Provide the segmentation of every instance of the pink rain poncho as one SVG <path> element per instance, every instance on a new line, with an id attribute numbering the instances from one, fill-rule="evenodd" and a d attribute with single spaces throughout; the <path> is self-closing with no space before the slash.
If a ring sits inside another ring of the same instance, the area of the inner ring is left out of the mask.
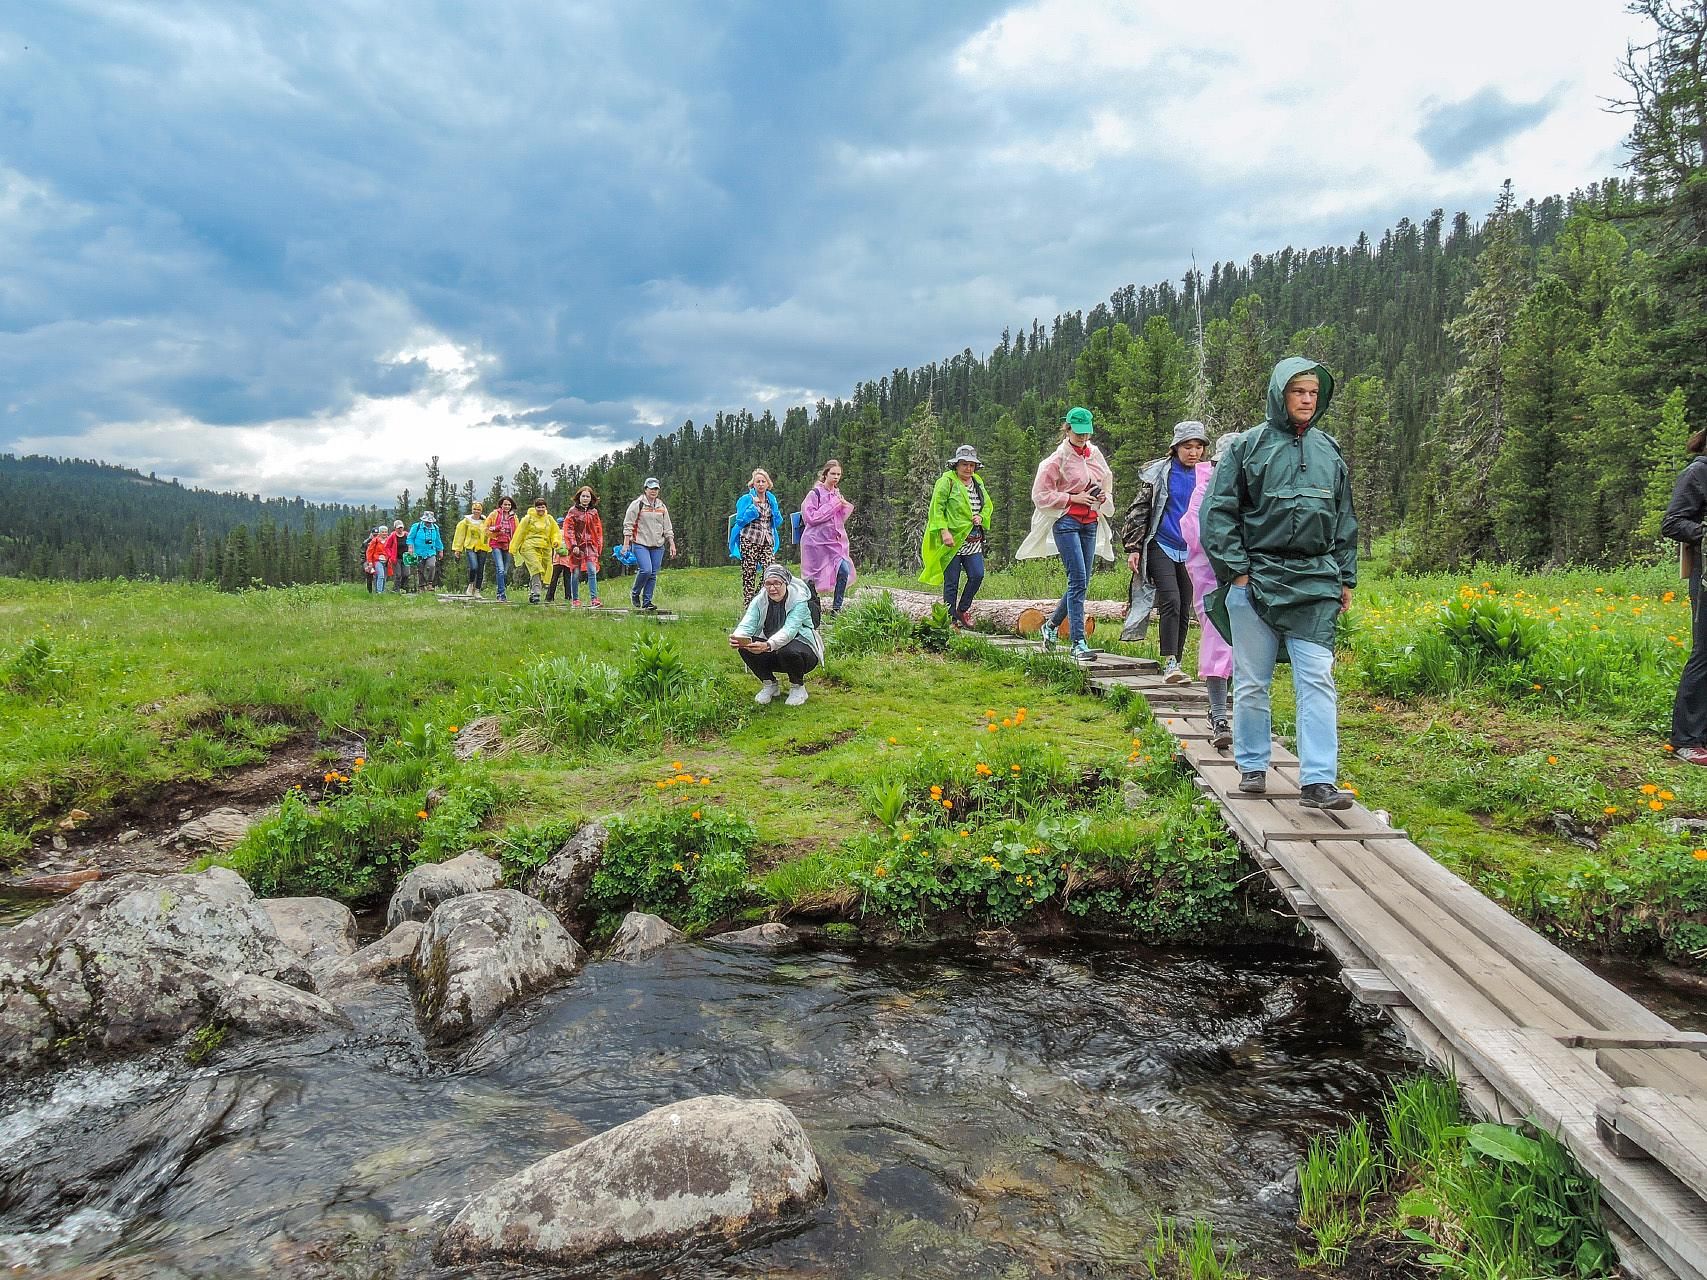
<path id="1" fill-rule="evenodd" d="M 803 529 L 800 539 L 802 577 L 813 582 L 821 594 L 833 594 L 840 561 L 847 559 L 849 566 L 848 586 L 855 579 L 846 524 L 853 507 L 839 492 L 820 483 L 815 485 L 802 504 L 801 513 Z"/>
<path id="2" fill-rule="evenodd" d="M 1193 584 L 1193 608 L 1199 623 L 1198 677 L 1202 679 L 1210 677 L 1230 678 L 1232 671 L 1232 654 L 1229 644 L 1216 627 L 1207 620 L 1204 601 L 1218 586 L 1217 578 L 1202 547 L 1199 523 L 1200 509 L 1215 469 L 1208 461 L 1197 463 L 1195 485 L 1185 514 L 1181 520 L 1181 530 L 1187 549 L 1186 565 Z"/>

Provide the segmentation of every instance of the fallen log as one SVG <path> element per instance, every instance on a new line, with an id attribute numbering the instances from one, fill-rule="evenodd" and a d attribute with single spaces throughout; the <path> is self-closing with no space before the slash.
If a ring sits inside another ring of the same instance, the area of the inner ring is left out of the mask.
<path id="1" fill-rule="evenodd" d="M 1004 630 L 1015 632 L 1021 631 L 1022 614 L 1035 613 L 1039 615 L 1034 622 L 1028 617 L 1032 630 L 1038 629 L 1058 603 L 1057 599 L 1041 600 L 994 600 L 975 600 L 969 611 L 974 623 L 986 623 Z M 933 607 L 941 602 L 941 597 L 932 593 L 885 587 L 862 587 L 851 598 L 856 602 L 887 594 L 896 609 L 915 621 L 929 616 Z M 1088 632 L 1095 626 L 1093 620 L 1117 624 L 1124 619 L 1125 605 L 1123 601 L 1087 600 L 1085 606 Z"/>

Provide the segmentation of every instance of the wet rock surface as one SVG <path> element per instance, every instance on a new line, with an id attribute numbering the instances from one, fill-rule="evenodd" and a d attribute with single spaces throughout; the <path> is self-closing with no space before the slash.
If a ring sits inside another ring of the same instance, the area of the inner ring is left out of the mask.
<path id="1" fill-rule="evenodd" d="M 636 960 L 683 941 L 686 935 L 656 915 L 630 911 L 614 936 L 606 953 L 607 958 L 621 960 Z"/>
<path id="2" fill-rule="evenodd" d="M 216 868 L 197 874 L 150 876 L 128 873 L 93 883 L 0 935 L 0 1064 L 16 1069 L 85 1051 L 123 1052 L 191 1030 L 213 1012 L 238 974 L 254 974 L 306 989 L 313 982 L 300 957 L 281 942 L 269 918 L 243 880 L 230 870 Z"/>
<path id="3" fill-rule="evenodd" d="M 358 930 L 355 917 L 348 907 L 331 899 L 315 897 L 265 899 L 261 902 L 281 941 L 301 958 L 319 983 L 322 975 L 356 951 L 358 946 Z"/>
<path id="4" fill-rule="evenodd" d="M 609 831 L 603 823 L 591 822 L 580 828 L 532 878 L 530 892 L 554 911 L 567 925 L 574 927 L 579 923 L 587 891 L 593 876 L 602 863 L 609 838 Z"/>
<path id="5" fill-rule="evenodd" d="M 348 986 L 377 980 L 391 975 L 406 973 L 411 965 L 426 927 L 421 921 L 405 921 L 377 940 L 331 966 L 318 981 L 317 989 L 323 992 L 336 992 Z"/>
<path id="6" fill-rule="evenodd" d="M 445 1262 L 515 1261 L 583 1269 L 606 1260 L 619 1268 L 666 1264 L 680 1251 L 731 1250 L 800 1216 L 825 1196 L 824 1178 L 803 1129 L 788 1108 L 777 1102 L 712 1095 L 663 1106 L 547 1158 L 498 1184 L 463 1208 L 441 1239 L 438 1253 Z"/>
<path id="7" fill-rule="evenodd" d="M 584 952 L 545 905 L 514 890 L 490 890 L 454 898 L 435 909 L 421 936 L 411 966 L 422 1029 L 429 1040 L 440 1044 L 454 1041 L 487 1024 L 509 1005 L 572 975 L 582 962 Z"/>
<path id="8" fill-rule="evenodd" d="M 502 871 L 499 862 L 471 850 L 441 863 L 418 865 L 405 874 L 392 895 L 387 914 L 387 928 L 391 929 L 408 920 L 426 921 L 440 904 L 454 898 L 497 888 L 502 883 Z"/>
<path id="9" fill-rule="evenodd" d="M 787 949 L 799 944 L 799 935 L 789 927 L 776 922 L 768 923 L 716 935 L 709 940 L 721 945 L 771 951 Z"/>
<path id="10" fill-rule="evenodd" d="M 255 1035 L 272 1035 L 315 1030 L 322 1027 L 348 1025 L 348 1019 L 323 997 L 259 975 L 239 974 L 232 979 L 214 1010 L 213 1022 Z"/>

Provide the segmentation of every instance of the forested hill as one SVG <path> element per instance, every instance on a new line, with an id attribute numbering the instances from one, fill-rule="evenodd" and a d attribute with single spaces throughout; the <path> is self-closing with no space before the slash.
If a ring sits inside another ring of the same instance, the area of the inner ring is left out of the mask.
<path id="1" fill-rule="evenodd" d="M 350 574 L 366 532 L 383 514 L 370 509 L 205 490 L 95 461 L 0 454 L 0 575 L 85 578 L 146 576 L 216 581 L 228 587 L 337 579 Z"/>

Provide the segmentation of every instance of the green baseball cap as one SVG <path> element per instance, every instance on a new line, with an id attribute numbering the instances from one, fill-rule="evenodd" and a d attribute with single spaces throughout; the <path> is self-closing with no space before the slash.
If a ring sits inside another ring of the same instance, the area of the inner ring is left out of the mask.
<path id="1" fill-rule="evenodd" d="M 1085 408 L 1076 406 L 1069 410 L 1065 416 L 1064 421 L 1074 434 L 1087 435 L 1092 434 L 1094 430 L 1092 412 Z"/>

